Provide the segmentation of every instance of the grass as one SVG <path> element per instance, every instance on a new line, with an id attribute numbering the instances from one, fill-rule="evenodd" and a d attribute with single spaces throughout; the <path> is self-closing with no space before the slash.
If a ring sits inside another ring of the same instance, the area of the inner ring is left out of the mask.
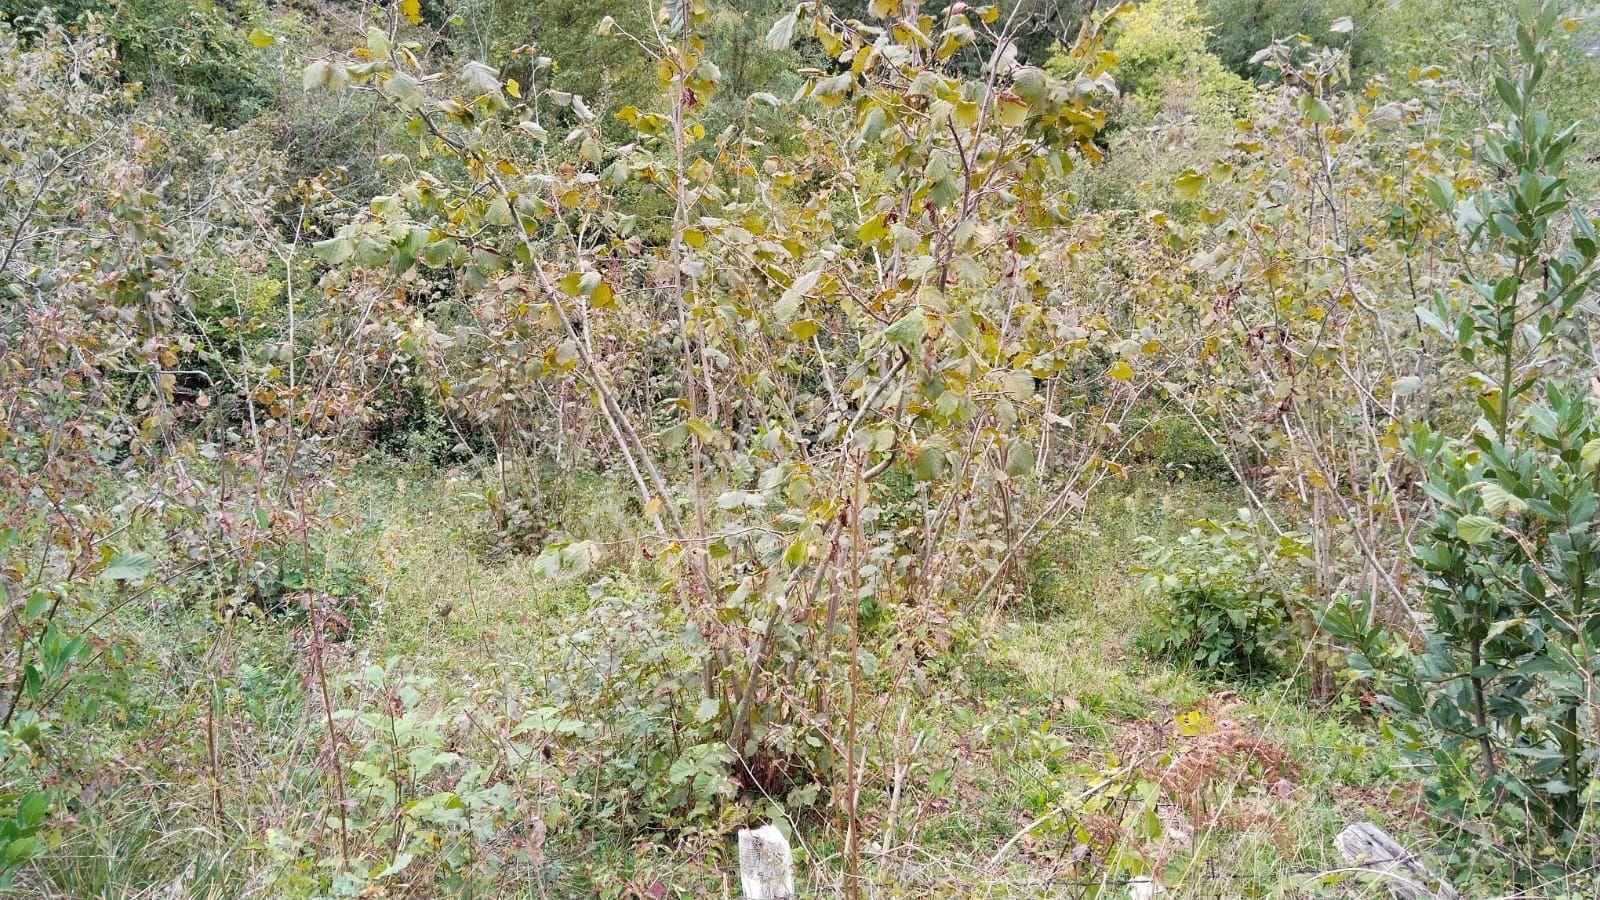
<path id="1" fill-rule="evenodd" d="M 1170 539 L 1199 517 L 1226 514 L 1235 500 L 1215 484 L 1136 482 L 1102 493 L 1079 524 L 1049 538 L 1029 562 L 1025 587 L 969 625 L 976 639 L 889 679 L 862 707 L 869 765 L 862 783 L 863 876 L 870 897 L 1081 896 L 1089 884 L 1115 885 L 1149 870 L 1177 896 L 1295 897 L 1316 873 L 1338 867 L 1330 838 L 1347 823 L 1366 817 L 1405 835 L 1405 796 L 1389 750 L 1347 710 L 1310 708 L 1287 685 L 1225 686 L 1141 654 L 1138 639 L 1149 612 L 1130 561 L 1136 535 Z M 731 827 L 765 814 L 763 800 L 733 818 L 673 832 L 634 835 L 606 826 L 595 788 L 608 763 L 587 740 L 532 742 L 516 726 L 550 700 L 551 682 L 608 641 L 605 598 L 643 594 L 656 576 L 628 538 L 635 528 L 617 491 L 601 481 L 576 485 L 560 515 L 574 539 L 594 540 L 606 549 L 597 566 L 584 577 L 552 581 L 525 555 L 498 553 L 483 540 L 485 519 L 468 480 L 368 475 L 354 481 L 335 507 L 344 529 L 326 551 L 330 560 L 358 564 L 368 605 L 365 627 L 325 651 L 335 707 L 378 718 L 346 720 L 342 765 L 382 767 L 429 741 L 464 760 L 443 786 L 470 798 L 465 773 L 508 786 L 500 826 L 486 833 L 498 863 L 455 875 L 416 861 L 411 892 L 468 896 L 735 896 Z M 206 760 L 208 732 L 219 747 L 215 795 L 207 772 L 173 770 L 138 779 L 157 788 L 92 806 L 120 812 L 78 822 L 79 829 L 20 882 L 40 896 L 308 896 L 337 843 L 320 701 L 308 669 L 305 625 L 268 618 L 218 631 L 204 610 L 140 612 L 149 664 L 132 672 L 129 692 L 158 694 L 159 719 L 100 724 L 79 735 L 148 760 L 152 729 L 164 733 L 167 760 Z M 1292 776 L 1263 771 L 1249 755 L 1212 759 L 1215 772 L 1184 796 L 1161 780 L 1194 760 L 1209 735 L 1237 727 L 1283 757 Z M 843 840 L 837 826 L 811 816 L 793 822 L 803 882 L 818 895 L 837 889 Z M 362 858 L 375 871 L 397 860 L 382 834 L 393 817 L 385 797 L 405 791 L 376 775 L 352 813 Z M 399 750 L 385 742 L 400 716 L 383 712 L 407 677 L 420 678 L 414 741 Z M 1217 823 L 1196 825 L 1189 807 L 1208 809 Z M 400 837 L 417 841 L 432 826 L 421 820 Z M 1198 709 L 1190 736 L 1174 723 Z M 388 666 L 380 687 L 360 674 Z M 440 825 L 441 855 L 456 833 Z M 1049 821 L 1011 842 L 1042 815 Z"/>

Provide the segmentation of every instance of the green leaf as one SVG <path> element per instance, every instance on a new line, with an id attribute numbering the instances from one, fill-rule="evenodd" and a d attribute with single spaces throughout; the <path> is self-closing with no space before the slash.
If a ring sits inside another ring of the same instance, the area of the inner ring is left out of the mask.
<path id="1" fill-rule="evenodd" d="M 149 554 L 141 552 L 123 552 L 114 555 L 100 574 L 101 580 L 114 581 L 139 581 L 149 575 L 153 568 L 153 561 Z"/>
<path id="2" fill-rule="evenodd" d="M 801 301 L 817 286 L 822 273 L 820 269 L 812 269 L 796 277 L 783 293 L 774 308 L 774 313 L 778 321 L 787 323 L 796 315 Z"/>
<path id="3" fill-rule="evenodd" d="M 449 263 L 456 253 L 458 246 L 454 239 L 444 238 L 426 245 L 421 254 L 425 263 L 432 267 L 442 267 Z"/>
<path id="4" fill-rule="evenodd" d="M 1005 461 L 1005 472 L 1012 477 L 1019 477 L 1032 472 L 1035 465 L 1035 458 L 1030 446 L 1025 442 L 1020 440 L 1013 443 L 1008 450 Z"/>
<path id="5" fill-rule="evenodd" d="M 920 307 L 912 310 L 888 328 L 885 332 L 885 338 L 890 342 L 909 350 L 915 348 L 925 333 L 926 324 L 924 315 Z"/>
<path id="6" fill-rule="evenodd" d="M 312 243 L 312 253 L 331 265 L 339 265 L 351 259 L 354 254 L 354 242 L 348 238 L 332 238 Z"/>
<path id="7" fill-rule="evenodd" d="M 382 93 L 395 101 L 397 105 L 405 109 L 419 109 L 424 99 L 424 92 L 419 82 L 408 74 L 401 72 L 394 72 L 382 85 Z"/>
<path id="8" fill-rule="evenodd" d="M 23 829 L 33 829 L 42 823 L 48 810 L 48 799 L 46 794 L 42 792 L 30 792 L 24 796 L 18 807 L 17 820 Z"/>
<path id="9" fill-rule="evenodd" d="M 1451 212 L 1454 206 L 1455 198 L 1455 191 L 1452 181 L 1444 176 L 1436 176 L 1424 182 L 1427 195 L 1437 208 L 1446 213 Z"/>
<path id="10" fill-rule="evenodd" d="M 1301 93 L 1296 104 L 1303 117 L 1315 123 L 1326 124 L 1332 120 L 1332 112 L 1330 107 L 1320 98 L 1309 92 Z"/>
<path id="11" fill-rule="evenodd" d="M 366 33 L 366 43 L 368 51 L 374 59 L 383 59 L 387 57 L 392 49 L 392 45 L 386 33 L 381 29 L 374 25 L 368 27 Z"/>
<path id="12" fill-rule="evenodd" d="M 51 600 L 51 595 L 43 591 L 39 591 L 31 595 L 25 605 L 23 616 L 25 621 L 33 621 L 49 607 Z"/>
<path id="13" fill-rule="evenodd" d="M 1486 508 L 1492 513 L 1498 515 L 1504 510 L 1509 509 L 1515 514 L 1525 513 L 1528 507 L 1525 501 L 1514 495 L 1498 482 L 1479 482 L 1478 490 Z"/>
<path id="14" fill-rule="evenodd" d="M 1515 110 L 1522 109 L 1522 98 L 1516 86 L 1504 76 L 1497 76 L 1495 78 L 1495 88 L 1501 99 L 1508 108 Z"/>
<path id="15" fill-rule="evenodd" d="M 938 444 L 929 442 L 917 448 L 913 466 L 913 475 L 920 481 L 934 481 L 939 479 L 945 471 L 946 461 L 944 448 Z"/>
<path id="16" fill-rule="evenodd" d="M 4 850 L 4 863 L 8 865 L 17 865 L 31 859 L 38 854 L 39 850 L 38 840 L 34 837 L 28 836 L 15 839 L 8 843 Z"/>
<path id="17" fill-rule="evenodd" d="M 386 878 L 399 873 L 409 866 L 414 857 L 411 853 L 403 852 L 396 855 L 393 861 L 373 877 L 379 879 Z M 413 6 L 417 0 L 410 0 Z"/>
<path id="18" fill-rule="evenodd" d="M 254 28 L 247 34 L 247 40 L 253 45 L 259 48 L 264 48 L 273 46 L 278 40 L 272 35 L 259 28 Z"/>
<path id="19" fill-rule="evenodd" d="M 1458 536 L 1463 540 L 1471 544 L 1483 544 L 1491 541 L 1500 530 L 1500 526 L 1493 520 L 1483 516 L 1475 515 L 1461 516 L 1457 521 L 1455 530 Z"/>
<path id="20" fill-rule="evenodd" d="M 330 79 L 330 64 L 325 60 L 315 60 L 306 66 L 303 73 L 302 80 L 303 89 L 307 91 L 320 87 L 328 86 Z"/>
<path id="21" fill-rule="evenodd" d="M 867 143 L 877 140 L 888 123 L 887 114 L 881 106 L 873 105 L 867 112 L 863 119 L 859 136 L 860 142 Z"/>

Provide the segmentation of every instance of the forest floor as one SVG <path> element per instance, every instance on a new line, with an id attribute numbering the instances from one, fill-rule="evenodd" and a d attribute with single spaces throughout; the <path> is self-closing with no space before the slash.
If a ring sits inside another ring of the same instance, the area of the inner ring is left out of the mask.
<path id="1" fill-rule="evenodd" d="M 1232 516 L 1236 498 L 1215 483 L 1141 477 L 1102 491 L 1078 525 L 1052 535 L 1029 560 L 1016 599 L 965 622 L 963 647 L 929 657 L 862 708 L 869 767 L 859 802 L 864 897 L 1078 897 L 1152 871 L 1175 897 L 1378 896 L 1318 877 L 1341 866 L 1331 838 L 1351 821 L 1373 820 L 1415 848 L 1426 848 L 1425 827 L 1392 751 L 1350 705 L 1310 705 L 1294 679 L 1216 685 L 1144 652 L 1152 603 L 1138 589 L 1138 537 L 1172 541 L 1199 518 Z M 270 618 L 220 633 L 204 608 L 152 602 L 127 614 L 143 617 L 146 665 L 133 670 L 129 697 L 149 697 L 149 710 L 190 709 L 188 720 L 142 719 L 139 704 L 86 739 L 130 748 L 128 758 L 148 759 L 166 743 L 174 760 L 211 745 L 224 788 L 213 794 L 198 773 L 163 772 L 154 794 L 118 797 L 118 815 L 80 823 L 66 845 L 20 883 L 49 896 L 276 896 L 315 879 L 317 850 L 331 844 L 316 735 L 322 714 L 306 644 Z M 347 537 L 327 550 L 332 568 L 347 563 L 366 602 L 365 622 L 323 656 L 330 683 L 351 684 L 379 668 L 422 687 L 417 734 L 444 734 L 451 720 L 483 716 L 511 724 L 528 715 L 576 635 L 608 629 L 598 595 L 624 593 L 649 578 L 650 565 L 625 537 L 638 529 L 619 494 L 603 487 L 581 487 L 561 512 L 572 537 L 599 541 L 604 554 L 588 575 L 553 582 L 529 554 L 499 553 L 486 541 L 479 480 L 368 475 L 355 482 L 329 510 Z M 606 822 L 604 808 L 539 825 L 536 842 L 493 875 L 491 897 L 738 897 L 732 830 L 745 822 L 716 822 L 653 838 L 574 822 Z M 843 836 L 814 815 L 790 823 L 803 893 L 829 897 L 840 886 Z M 557 752 L 533 779 L 556 796 L 575 773 L 617 762 Z M 345 755 L 380 765 L 388 753 L 352 713 Z M 233 716 L 221 727 L 203 711 L 208 689 Z M 451 737 L 435 747 L 473 753 Z M 756 803 L 754 818 L 783 813 Z M 226 686 L 208 673 L 230 671 Z"/>
<path id="2" fill-rule="evenodd" d="M 931 663 L 908 699 L 876 710 L 874 753 L 886 774 L 862 795 L 865 871 L 873 896 L 1074 896 L 1101 880 L 1113 885 L 1147 865 L 1179 896 L 1307 896 L 1317 892 L 1318 874 L 1342 867 L 1331 838 L 1348 823 L 1371 819 L 1406 840 L 1425 841 L 1410 787 L 1397 775 L 1395 755 L 1349 705 L 1310 705 L 1292 679 L 1244 685 L 1216 685 L 1141 651 L 1151 612 L 1135 571 L 1138 535 L 1170 541 L 1200 518 L 1232 516 L 1238 498 L 1212 482 L 1138 478 L 1102 493 L 1079 525 L 1052 536 L 1028 562 L 1022 598 L 983 616 L 979 652 Z M 499 659 L 534 657 L 551 638 L 585 627 L 586 595 L 577 584 L 554 589 L 525 556 L 488 562 L 472 549 L 471 513 L 439 514 L 468 502 L 446 482 L 369 483 L 359 496 L 383 600 L 362 643 L 373 657 L 394 656 L 446 680 L 478 678 Z M 579 854 L 597 864 L 579 878 L 597 883 L 610 876 L 650 892 L 656 885 L 688 895 L 739 890 L 726 854 L 711 853 L 716 865 L 660 847 L 605 846 Z M 797 865 L 812 889 L 831 890 L 838 882 L 840 835 L 800 822 Z M 620 500 L 600 491 L 571 507 L 583 510 L 570 535 L 614 547 L 633 526 Z M 1064 797 L 1087 796 L 1075 823 L 1048 822 L 1006 845 Z M 641 561 L 622 553 L 602 562 L 620 580 L 637 573 Z"/>

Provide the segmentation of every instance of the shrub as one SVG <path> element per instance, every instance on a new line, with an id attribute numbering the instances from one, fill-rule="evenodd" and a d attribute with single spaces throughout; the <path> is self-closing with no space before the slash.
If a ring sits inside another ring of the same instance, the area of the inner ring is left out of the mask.
<path id="1" fill-rule="evenodd" d="M 1252 92 L 1250 85 L 1225 67 L 1205 46 L 1212 30 L 1196 0 L 1147 0 L 1122 18 L 1111 49 L 1119 56 L 1115 73 L 1125 98 L 1133 104 L 1136 113 L 1145 115 L 1167 104 L 1184 103 L 1189 113 L 1205 123 L 1231 124 L 1240 109 L 1248 105 Z"/>
<path id="2" fill-rule="evenodd" d="M 1383 31 L 1371 25 L 1387 5 L 1381 0 L 1323 0 L 1319 3 L 1300 0 L 1207 0 L 1207 10 L 1216 26 L 1208 38 L 1209 47 L 1229 69 L 1247 78 L 1261 78 L 1276 74 L 1260 66 L 1254 57 L 1258 51 L 1275 41 L 1303 33 L 1322 45 L 1346 46 L 1354 69 L 1363 70 L 1381 56 Z"/>
<path id="3" fill-rule="evenodd" d="M 1297 584 L 1275 570 L 1285 552 L 1299 546 L 1293 538 L 1287 538 L 1271 552 L 1263 551 L 1259 537 L 1249 528 L 1247 512 L 1240 521 L 1221 523 L 1204 520 L 1168 548 L 1145 539 L 1143 588 L 1158 604 L 1146 642 L 1154 653 L 1228 679 L 1259 677 L 1278 672 L 1289 638 L 1289 597 Z"/>
<path id="4" fill-rule="evenodd" d="M 1576 128 L 1558 128 L 1533 98 L 1546 70 L 1559 13 L 1555 4 L 1526 1 L 1519 6 L 1518 63 L 1495 82 L 1508 115 L 1483 143 L 1484 157 L 1502 179 L 1463 197 L 1447 178 L 1429 183 L 1429 195 L 1457 224 L 1472 260 L 1460 278 L 1465 296 L 1442 295 L 1419 316 L 1453 345 L 1481 388 L 1484 417 L 1468 434 L 1453 438 L 1420 429 L 1407 446 L 1427 477 L 1423 489 L 1436 507 L 1413 549 L 1428 615 L 1419 617 L 1420 638 L 1395 636 L 1376 626 L 1368 604 L 1357 599 L 1337 606 L 1324 620 L 1328 630 L 1354 647 L 1351 668 L 1373 680 L 1402 746 L 1426 773 L 1426 797 L 1443 819 L 1467 825 L 1476 844 L 1486 824 L 1523 882 L 1558 878 L 1589 865 L 1597 849 L 1587 821 L 1596 783 L 1594 685 L 1600 670 L 1596 631 L 1600 552 L 1593 526 L 1600 487 L 1600 433 L 1588 387 L 1564 372 L 1589 339 L 1576 311 L 1591 289 L 1600 248 L 1593 226 L 1568 191 L 1564 161 Z M 1522 400 L 1543 390 L 1542 403 Z"/>
<path id="5" fill-rule="evenodd" d="M 126 0 L 116 3 L 105 0 L 66 0 L 42 6 L 35 0 L 0 0 L 0 18 L 14 22 L 21 31 L 38 31 L 52 20 L 73 26 L 89 15 L 103 18 L 116 47 L 122 76 L 154 89 L 169 90 L 209 123 L 229 127 L 239 125 L 266 109 L 274 98 L 275 76 L 248 39 L 246 23 L 264 15 L 264 6 L 252 0 L 222 0 L 200 4 L 187 0 Z"/>

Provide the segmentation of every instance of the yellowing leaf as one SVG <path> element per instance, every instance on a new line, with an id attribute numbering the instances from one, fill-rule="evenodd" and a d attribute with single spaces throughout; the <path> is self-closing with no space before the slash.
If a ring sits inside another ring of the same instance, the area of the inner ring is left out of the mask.
<path id="1" fill-rule="evenodd" d="M 1007 127 L 1020 127 L 1026 122 L 1028 111 L 1027 104 L 1016 98 L 1002 97 L 998 107 L 1000 122 Z"/>
<path id="2" fill-rule="evenodd" d="M 272 46 L 277 42 L 275 37 L 259 28 L 254 28 L 249 33 L 247 38 L 252 45 L 260 48 L 264 48 Z"/>
<path id="3" fill-rule="evenodd" d="M 1174 184 L 1180 199 L 1189 200 L 1197 199 L 1206 180 L 1204 176 L 1193 168 L 1189 168 L 1179 175 Z"/>
<path id="4" fill-rule="evenodd" d="M 420 0 L 400 0 L 399 9 L 401 13 L 411 25 L 417 25 L 421 23 L 421 19 Z"/>
<path id="5" fill-rule="evenodd" d="M 1119 359 L 1109 368 L 1108 375 L 1115 380 L 1120 381 L 1127 381 L 1134 377 L 1135 371 L 1125 360 Z"/>
<path id="6" fill-rule="evenodd" d="M 880 214 L 863 222 L 857 231 L 857 237 L 864 243 L 874 243 L 885 237 L 888 233 L 888 228 L 884 216 Z"/>

